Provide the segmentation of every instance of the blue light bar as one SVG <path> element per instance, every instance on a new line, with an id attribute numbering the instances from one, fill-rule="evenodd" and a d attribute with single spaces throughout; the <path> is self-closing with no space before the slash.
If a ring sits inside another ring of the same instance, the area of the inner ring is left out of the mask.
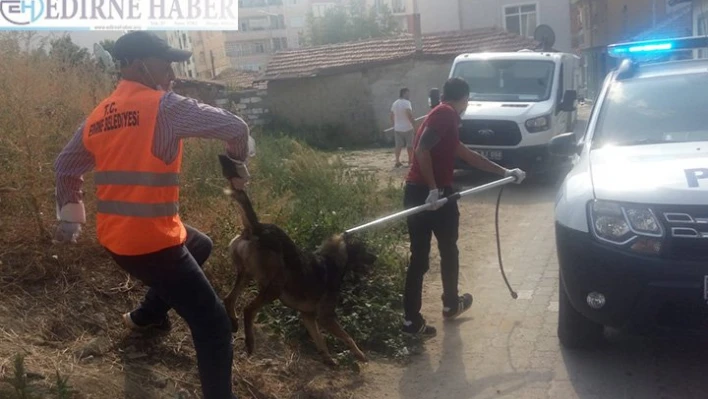
<path id="1" fill-rule="evenodd" d="M 683 50 L 690 50 L 704 48 L 708 48 L 708 37 L 702 36 L 687 37 L 671 39 L 640 41 L 609 45 L 607 48 L 608 53 L 611 57 L 618 58 L 628 57 L 642 55 L 650 55 L 660 53 Z"/>

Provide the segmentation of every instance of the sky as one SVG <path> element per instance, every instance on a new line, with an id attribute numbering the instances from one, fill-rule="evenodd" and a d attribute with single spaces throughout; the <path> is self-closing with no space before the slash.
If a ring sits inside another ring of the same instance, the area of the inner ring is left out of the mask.
<path id="1" fill-rule="evenodd" d="M 84 31 L 81 32 L 78 31 L 74 32 L 68 32 L 71 37 L 73 42 L 78 45 L 83 47 L 87 47 L 89 50 L 93 50 L 93 44 L 101 41 L 105 39 L 111 39 L 115 40 L 122 35 L 122 31 L 92 31 L 88 32 Z"/>

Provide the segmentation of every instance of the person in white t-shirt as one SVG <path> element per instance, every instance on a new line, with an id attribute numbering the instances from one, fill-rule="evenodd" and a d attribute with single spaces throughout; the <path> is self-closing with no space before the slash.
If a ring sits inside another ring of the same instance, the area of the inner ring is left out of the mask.
<path id="1" fill-rule="evenodd" d="M 395 146 L 395 167 L 402 166 L 400 159 L 401 150 L 405 145 L 408 155 L 408 164 L 412 163 L 413 153 L 413 149 L 414 127 L 415 123 L 412 111 L 412 105 L 409 99 L 409 88 L 402 88 L 399 93 L 399 97 L 392 105 L 390 112 L 390 117 L 394 128 Z"/>

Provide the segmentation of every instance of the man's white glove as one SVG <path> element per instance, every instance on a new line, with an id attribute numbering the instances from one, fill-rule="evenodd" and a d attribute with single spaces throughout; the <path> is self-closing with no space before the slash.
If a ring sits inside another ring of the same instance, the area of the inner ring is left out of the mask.
<path id="1" fill-rule="evenodd" d="M 78 202 L 80 203 L 69 203 L 65 205 L 61 209 L 57 209 L 57 218 L 59 219 L 59 223 L 55 232 L 54 241 L 58 243 L 65 243 L 67 242 L 76 243 L 81 231 L 81 225 L 86 222 L 84 203 Z"/>
<path id="2" fill-rule="evenodd" d="M 514 168 L 516 169 L 507 169 L 505 172 L 505 177 L 513 176 L 515 179 L 514 183 L 516 184 L 520 184 L 525 178 L 526 177 L 526 173 L 522 170 L 518 168 Z"/>
<path id="3" fill-rule="evenodd" d="M 440 190 L 436 189 L 432 190 L 431 189 L 425 202 L 427 204 L 433 204 L 433 206 L 427 209 L 430 210 L 436 210 L 441 206 L 436 204 L 436 203 L 440 198 Z"/>

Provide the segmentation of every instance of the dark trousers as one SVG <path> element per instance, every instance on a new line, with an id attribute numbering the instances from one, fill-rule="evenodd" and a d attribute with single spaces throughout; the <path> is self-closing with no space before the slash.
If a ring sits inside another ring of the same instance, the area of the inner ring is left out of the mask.
<path id="1" fill-rule="evenodd" d="M 141 319 L 161 320 L 172 307 L 188 323 L 196 351 L 198 367 L 204 399 L 234 399 L 231 380 L 233 354 L 231 324 L 226 312 L 224 305 L 207 279 L 201 267 L 210 255 L 213 243 L 207 236 L 193 228 L 187 226 L 187 240 L 184 245 L 168 248 L 154 253 L 137 256 L 122 256 L 110 253 L 113 258 L 121 268 L 150 287 L 140 307 L 135 311 L 141 313 Z"/>
<path id="2" fill-rule="evenodd" d="M 458 300 L 459 255 L 457 244 L 459 223 L 459 209 L 456 201 L 446 203 L 443 207 L 433 211 L 425 211 L 408 217 L 407 222 L 410 241 L 410 260 L 407 272 L 404 295 L 404 304 L 405 320 L 419 322 L 423 320 L 421 313 L 423 281 L 425 273 L 429 270 L 429 259 L 432 235 L 437 238 L 441 261 L 440 265 L 443 288 L 443 306 L 457 306 Z M 406 209 L 424 204 L 429 192 L 428 186 L 406 184 L 404 191 L 404 205 Z M 450 195 L 454 190 L 448 186 L 444 191 L 444 196 Z"/>

